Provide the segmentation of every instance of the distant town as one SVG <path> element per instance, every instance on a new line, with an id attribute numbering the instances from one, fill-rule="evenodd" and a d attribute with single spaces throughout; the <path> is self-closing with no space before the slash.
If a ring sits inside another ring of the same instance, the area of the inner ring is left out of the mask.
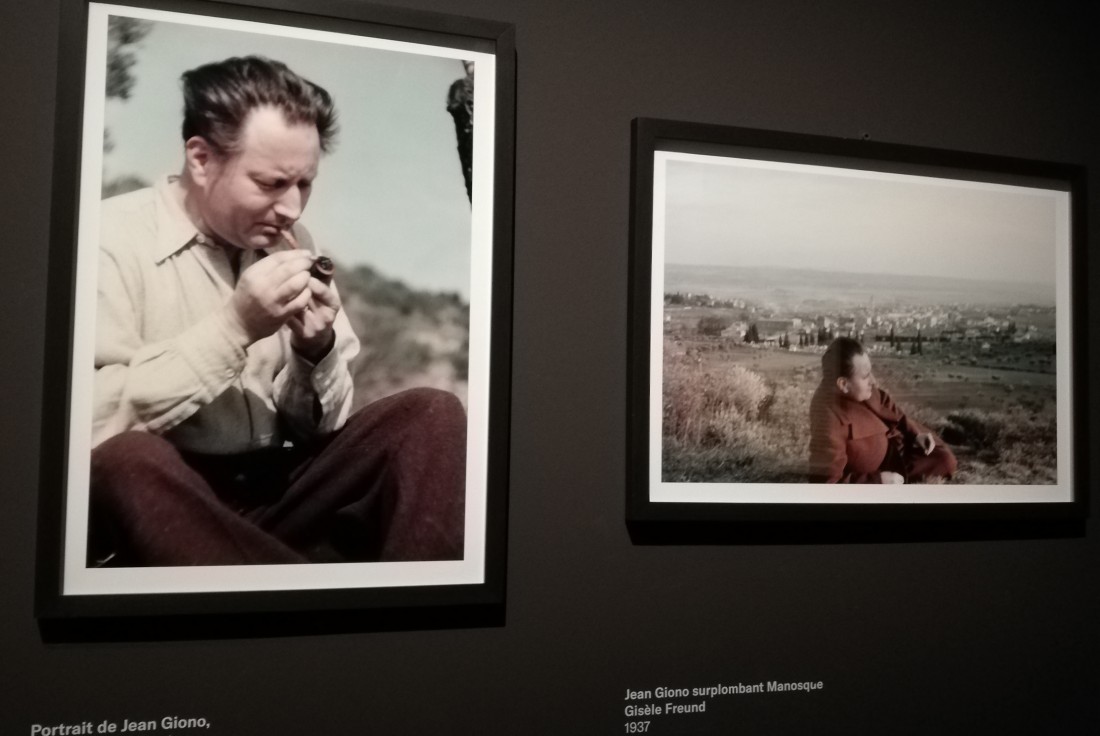
<path id="1" fill-rule="evenodd" d="M 1055 349 L 1055 307 L 1025 304 L 992 306 L 960 303 L 938 306 L 895 303 L 876 305 L 873 298 L 861 307 L 824 302 L 812 307 L 804 303 L 796 308 L 784 309 L 738 298 L 723 299 L 700 293 L 672 292 L 664 297 L 666 334 L 691 333 L 698 336 L 778 349 L 820 351 L 838 335 L 859 339 L 871 352 L 934 356 L 947 363 L 996 364 L 1000 367 L 1052 372 Z"/>

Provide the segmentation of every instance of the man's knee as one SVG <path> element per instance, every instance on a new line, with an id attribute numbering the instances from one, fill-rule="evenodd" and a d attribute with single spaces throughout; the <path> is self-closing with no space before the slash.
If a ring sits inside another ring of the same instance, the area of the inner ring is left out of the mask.
<path id="1" fill-rule="evenodd" d="M 383 427 L 388 430 L 401 433 L 401 429 L 427 433 L 465 434 L 466 414 L 462 403 L 453 393 L 433 388 L 414 388 L 397 393 L 363 407 L 348 420 L 345 430 L 371 431 Z"/>
<path id="2" fill-rule="evenodd" d="M 937 474 L 949 478 L 953 476 L 957 469 L 957 459 L 953 452 L 945 445 L 939 444 L 934 452 L 939 453 Z"/>
<path id="3" fill-rule="evenodd" d="M 92 464 L 115 465 L 122 463 L 138 462 L 155 457 L 159 457 L 166 453 L 179 454 L 174 446 L 162 437 L 143 431 L 131 430 L 112 436 L 92 450 Z"/>
<path id="4" fill-rule="evenodd" d="M 168 441 L 158 436 L 139 431 L 129 431 L 111 437 L 92 450 L 90 461 L 88 550 L 88 564 L 97 566 L 111 559 L 129 564 L 133 562 L 130 556 L 132 538 L 129 530 L 157 489 L 156 475 L 162 473 L 179 461 L 179 453 Z"/>
<path id="5" fill-rule="evenodd" d="M 914 465 L 915 475 L 920 478 L 951 478 L 957 470 L 957 459 L 951 450 L 944 444 L 938 444 L 930 455 L 919 458 Z"/>
<path id="6" fill-rule="evenodd" d="M 167 440 L 159 436 L 140 431 L 127 431 L 108 439 L 92 450 L 90 462 L 92 492 L 104 493 L 121 486 L 143 486 L 150 475 L 160 475 L 183 463 L 179 451 Z"/>
<path id="7" fill-rule="evenodd" d="M 416 414 L 421 421 L 443 425 L 465 425 L 465 410 L 459 399 L 452 393 L 434 388 L 414 388 L 397 395 L 410 406 L 410 411 Z"/>

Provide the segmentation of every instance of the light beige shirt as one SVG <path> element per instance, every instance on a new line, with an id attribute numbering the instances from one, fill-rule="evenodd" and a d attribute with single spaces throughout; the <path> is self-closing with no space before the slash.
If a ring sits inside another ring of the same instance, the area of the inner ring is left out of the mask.
<path id="1" fill-rule="evenodd" d="M 341 428 L 350 410 L 353 391 L 349 363 L 360 345 L 343 311 L 337 314 L 335 347 L 316 365 L 291 350 L 289 327 L 247 346 L 230 327 L 223 308 L 234 291 L 236 278 L 226 250 L 200 235 L 181 207 L 178 177 L 167 177 L 152 187 L 103 201 L 96 323 L 93 446 L 122 431 L 137 429 L 165 436 L 181 449 L 223 455 L 283 444 L 288 439 L 313 437 Z M 303 247 L 316 252 L 307 230 L 296 224 L 293 231 Z M 260 252 L 244 250 L 239 268 L 242 272 L 260 257 Z"/>

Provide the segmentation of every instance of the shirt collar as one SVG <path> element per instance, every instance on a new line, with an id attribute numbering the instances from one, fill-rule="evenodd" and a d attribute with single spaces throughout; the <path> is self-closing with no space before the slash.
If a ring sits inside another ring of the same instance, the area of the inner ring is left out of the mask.
<path id="1" fill-rule="evenodd" d="M 194 244 L 216 249 L 220 247 L 212 238 L 199 232 L 181 204 L 182 184 L 178 175 L 166 175 L 154 183 L 157 229 L 157 240 L 153 256 L 158 264 L 178 252 Z M 246 250 L 245 261 L 251 263 L 269 253 L 289 249 L 289 244 L 282 242 L 274 246 L 256 251 Z M 306 248 L 310 249 L 310 241 L 302 227 L 294 223 L 292 230 Z"/>
<path id="2" fill-rule="evenodd" d="M 182 186 L 178 175 L 169 175 L 159 179 L 154 183 L 157 229 L 157 239 L 154 256 L 158 264 L 184 248 L 194 244 L 216 247 L 213 241 L 199 232 L 183 208 L 180 197 Z"/>

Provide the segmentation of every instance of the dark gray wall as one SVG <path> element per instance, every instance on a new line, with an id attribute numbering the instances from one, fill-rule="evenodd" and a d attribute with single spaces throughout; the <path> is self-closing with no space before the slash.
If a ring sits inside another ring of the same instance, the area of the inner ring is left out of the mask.
<path id="1" fill-rule="evenodd" d="M 4 360 L 0 408 L 0 597 L 0 733 L 28 734 L 32 723 L 190 715 L 207 716 L 220 736 L 376 733 L 621 734 L 623 689 L 776 679 L 823 679 L 827 689 L 815 695 L 718 700 L 709 714 L 656 723 L 656 733 L 1093 733 L 1100 720 L 1100 543 L 1095 520 L 1076 538 L 801 545 L 634 546 L 623 522 L 629 122 L 639 115 L 833 135 L 1087 164 L 1100 171 L 1096 21 L 1085 2 L 715 0 L 401 0 L 398 4 L 515 23 L 519 56 L 516 210 L 515 335 L 508 602 L 504 627 L 140 643 L 46 644 L 32 616 L 38 442 L 44 325 L 55 73 L 56 1 L 2 4 L 0 30 L 3 79 L 0 282 L 8 316 L 0 322 Z M 1080 338 L 1093 346 L 1097 336 L 1094 302 Z M 1097 410 L 1086 407 L 1093 437 L 1100 437 Z M 1100 221 L 1093 175 L 1090 218 Z M 1100 364 L 1090 346 L 1090 384 Z"/>

